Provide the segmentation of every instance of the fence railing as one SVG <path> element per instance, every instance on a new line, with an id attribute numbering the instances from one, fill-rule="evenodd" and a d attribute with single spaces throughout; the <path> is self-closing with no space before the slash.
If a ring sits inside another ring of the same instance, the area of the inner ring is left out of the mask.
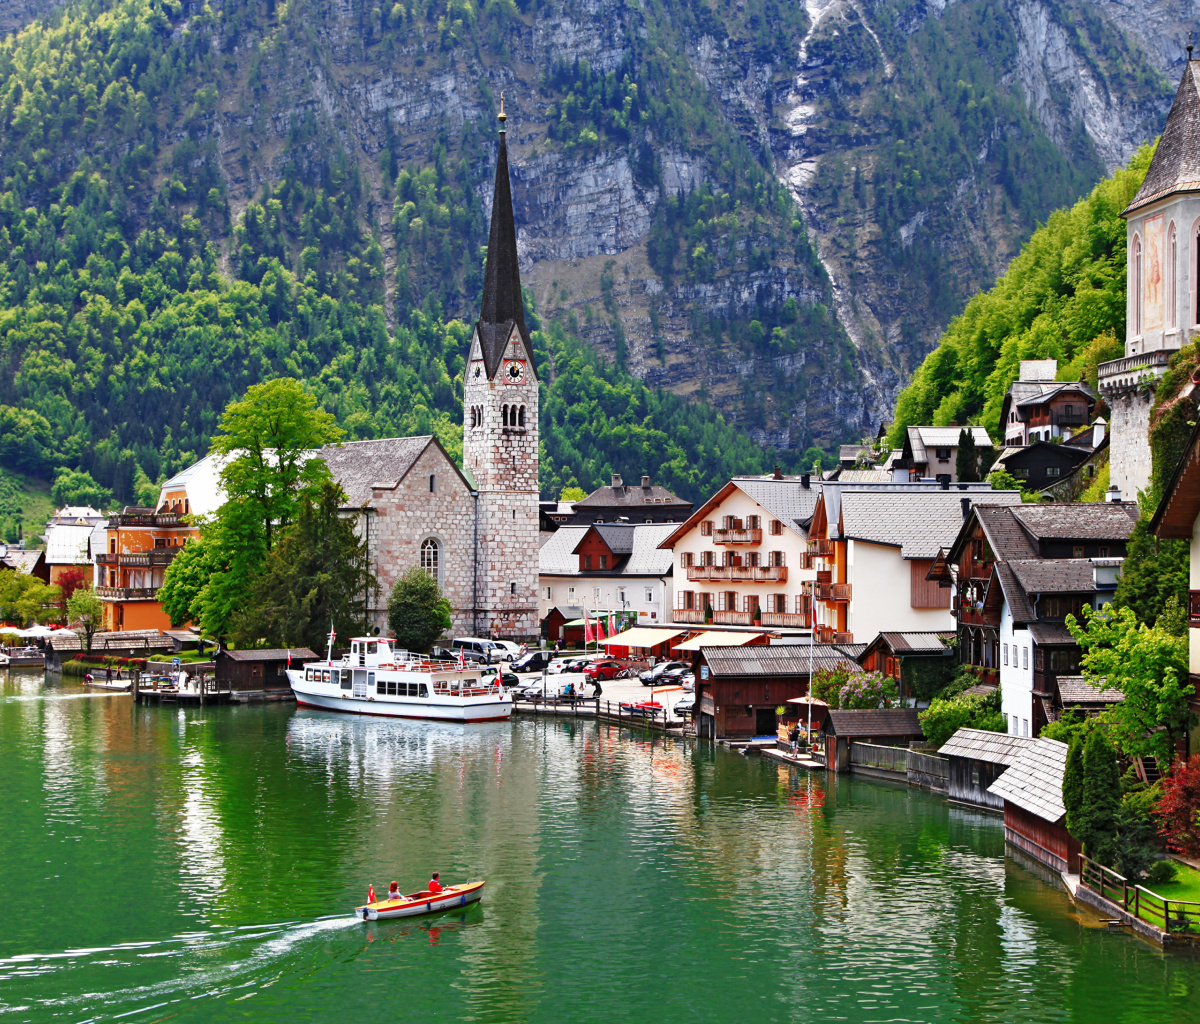
<path id="1" fill-rule="evenodd" d="M 904 747 L 894 747 L 851 741 L 850 746 L 850 764 L 902 772 L 906 772 L 908 768 L 908 749 Z"/>
<path id="2" fill-rule="evenodd" d="M 1200 903 L 1166 898 L 1140 885 L 1134 884 L 1112 869 L 1093 861 L 1080 854 L 1080 884 L 1105 899 L 1120 906 L 1129 913 L 1168 933 L 1200 932 Z"/>

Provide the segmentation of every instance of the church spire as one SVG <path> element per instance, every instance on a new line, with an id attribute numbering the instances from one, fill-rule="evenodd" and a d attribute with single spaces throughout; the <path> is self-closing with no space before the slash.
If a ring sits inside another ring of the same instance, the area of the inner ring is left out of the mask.
<path id="1" fill-rule="evenodd" d="M 484 358 L 489 378 L 493 376 L 498 366 L 513 325 L 518 328 L 525 348 L 529 349 L 528 332 L 524 317 L 506 145 L 506 115 L 501 94 L 499 140 L 489 240 L 479 326 Z"/>

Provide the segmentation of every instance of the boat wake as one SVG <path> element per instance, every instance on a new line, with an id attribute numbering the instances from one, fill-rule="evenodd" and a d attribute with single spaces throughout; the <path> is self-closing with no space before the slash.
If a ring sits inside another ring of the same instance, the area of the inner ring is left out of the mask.
<path id="1" fill-rule="evenodd" d="M 361 932 L 362 924 L 345 915 L 312 921 L 250 926 L 176 935 L 172 939 L 0 957 L 0 1019 L 41 1010 L 55 1016 L 70 1013 L 73 1020 L 85 1023 L 125 1019 L 171 1007 L 177 1012 L 185 1005 L 208 999 L 247 999 L 295 971 L 329 959 L 326 943 L 331 934 L 353 928 Z"/>

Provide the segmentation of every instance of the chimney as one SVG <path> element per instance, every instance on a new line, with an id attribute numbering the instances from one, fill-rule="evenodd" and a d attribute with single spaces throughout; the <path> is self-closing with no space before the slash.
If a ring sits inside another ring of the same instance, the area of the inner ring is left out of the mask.
<path id="1" fill-rule="evenodd" d="M 1097 448 L 1101 445 L 1106 435 L 1106 422 L 1103 417 L 1098 417 L 1093 424 L 1092 447 Z"/>
<path id="2" fill-rule="evenodd" d="M 621 475 L 613 472 L 612 477 L 612 488 L 620 488 L 623 484 Z"/>
<path id="3" fill-rule="evenodd" d="M 960 500 L 962 511 L 963 520 L 967 519 L 970 513 L 972 502 L 971 498 L 967 497 L 962 497 Z"/>
<path id="4" fill-rule="evenodd" d="M 643 489 L 649 489 L 651 485 L 649 475 L 642 475 L 641 480 L 641 485 Z"/>
<path id="5" fill-rule="evenodd" d="M 801 474 L 801 485 L 803 489 L 810 489 L 810 474 Z"/>
<path id="6" fill-rule="evenodd" d="M 773 477 L 776 480 L 782 480 L 783 476 L 780 465 L 775 463 Z"/>
<path id="7" fill-rule="evenodd" d="M 1122 497 L 1120 489 L 1114 484 L 1107 489 L 1104 498 L 1105 502 L 1118 504 L 1122 504 Z"/>
<path id="8" fill-rule="evenodd" d="M 950 480 L 948 475 L 943 475 L 938 478 L 940 487 L 943 490 L 949 491 Z"/>

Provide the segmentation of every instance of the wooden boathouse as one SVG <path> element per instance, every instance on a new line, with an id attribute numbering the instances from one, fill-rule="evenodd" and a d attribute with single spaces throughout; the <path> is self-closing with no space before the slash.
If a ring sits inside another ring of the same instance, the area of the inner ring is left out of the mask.
<path id="1" fill-rule="evenodd" d="M 305 661 L 318 661 L 319 655 L 307 648 L 296 649 L 222 650 L 215 658 L 215 673 L 218 690 L 231 690 L 234 701 L 274 700 L 291 698 L 292 691 L 285 673 L 290 658 L 291 666 L 298 669 Z"/>
<path id="2" fill-rule="evenodd" d="M 988 808 L 1002 813 L 1004 809 L 1004 798 L 988 788 L 1010 767 L 1033 741 L 1029 738 L 1008 734 L 961 727 L 937 753 L 948 758 L 948 800 Z"/>
<path id="3" fill-rule="evenodd" d="M 1065 823 L 1065 808 L 1062 798 L 1062 785 L 1068 747 L 1065 743 L 1045 738 L 1030 739 L 1026 747 L 1008 768 L 990 787 L 989 792 L 1003 799 L 1005 836 L 1006 844 L 1057 874 L 1079 872 L 1080 843 L 1068 833 Z"/>

